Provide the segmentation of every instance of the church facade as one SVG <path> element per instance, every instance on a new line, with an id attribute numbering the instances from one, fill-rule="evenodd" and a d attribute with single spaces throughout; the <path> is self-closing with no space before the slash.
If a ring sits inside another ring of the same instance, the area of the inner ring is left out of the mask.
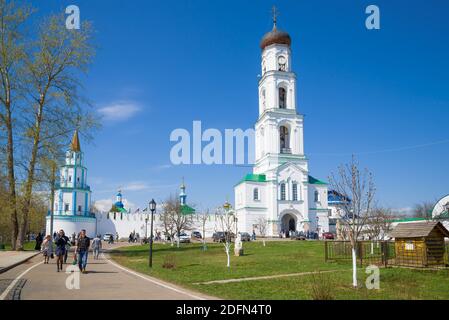
<path id="1" fill-rule="evenodd" d="M 281 233 L 287 234 L 291 231 L 312 231 L 320 233 L 329 231 L 328 184 L 313 177 L 309 173 L 309 163 L 304 151 L 304 116 L 298 113 L 296 104 L 297 80 L 293 68 L 290 36 L 285 32 L 278 30 L 275 21 L 273 29 L 264 36 L 260 45 L 262 50 L 261 63 L 262 74 L 259 83 L 259 116 L 255 126 L 255 163 L 252 173 L 248 174 L 234 187 L 235 197 L 235 208 L 239 230 L 248 232 L 257 231 L 258 225 L 264 220 L 267 224 L 267 236 L 277 236 Z"/>

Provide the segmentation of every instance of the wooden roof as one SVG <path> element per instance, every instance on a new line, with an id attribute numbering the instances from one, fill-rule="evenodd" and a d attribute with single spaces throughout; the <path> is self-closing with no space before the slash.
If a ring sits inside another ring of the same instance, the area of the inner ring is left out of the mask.
<path id="1" fill-rule="evenodd" d="M 390 237 L 397 238 L 411 238 L 424 237 L 429 236 L 432 231 L 436 228 L 440 230 L 440 231 L 445 237 L 449 237 L 449 232 L 440 222 L 436 221 L 420 221 L 422 222 L 406 223 L 399 223 L 395 228 L 389 235 Z"/>

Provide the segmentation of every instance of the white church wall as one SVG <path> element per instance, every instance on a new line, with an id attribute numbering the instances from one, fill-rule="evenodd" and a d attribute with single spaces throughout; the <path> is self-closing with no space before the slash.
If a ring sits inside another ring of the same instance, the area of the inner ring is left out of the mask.
<path id="1" fill-rule="evenodd" d="M 60 217 L 55 214 L 53 224 L 53 231 L 58 231 L 62 229 L 67 236 L 71 236 L 74 232 L 76 235 L 83 229 L 85 229 L 87 236 L 91 238 L 95 236 L 97 231 L 96 227 L 96 220 L 91 218 L 84 218 L 84 217 L 69 219 L 66 217 Z M 47 216 L 46 220 L 46 235 L 50 234 L 50 218 L 51 217 Z"/>

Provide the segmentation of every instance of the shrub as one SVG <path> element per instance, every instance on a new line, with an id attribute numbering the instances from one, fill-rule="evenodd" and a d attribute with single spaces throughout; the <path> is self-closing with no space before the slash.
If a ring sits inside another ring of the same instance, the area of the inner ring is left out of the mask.
<path id="1" fill-rule="evenodd" d="M 333 292 L 335 287 L 331 277 L 329 273 L 319 272 L 315 274 L 312 274 L 311 279 L 311 298 L 314 300 L 334 300 L 335 298 Z"/>
<path id="2" fill-rule="evenodd" d="M 163 262 L 162 267 L 166 269 L 172 269 L 176 268 L 176 259 L 174 255 L 166 255 Z"/>

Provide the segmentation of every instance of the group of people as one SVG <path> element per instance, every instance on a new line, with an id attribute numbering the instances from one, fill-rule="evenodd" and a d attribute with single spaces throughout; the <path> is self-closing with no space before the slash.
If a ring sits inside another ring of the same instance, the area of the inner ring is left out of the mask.
<path id="1" fill-rule="evenodd" d="M 128 240 L 129 243 L 135 243 L 139 242 L 140 238 L 140 237 L 139 233 L 137 233 L 134 231 L 130 233 Z"/>
<path id="2" fill-rule="evenodd" d="M 56 256 L 57 272 L 63 271 L 63 264 L 67 264 L 68 254 L 70 249 L 73 245 L 75 247 L 74 254 L 74 260 L 73 264 L 77 264 L 82 273 L 86 273 L 89 249 L 92 249 L 95 260 L 99 258 L 99 254 L 102 247 L 101 239 L 99 235 L 92 240 L 86 235 L 86 230 L 81 230 L 77 236 L 73 232 L 71 240 L 66 236 L 64 230 L 60 229 L 57 233 L 55 232 L 53 236 L 48 235 L 44 238 L 40 233 L 36 238 L 36 249 L 41 251 L 44 257 L 44 264 L 48 264 L 50 260 Z"/>

